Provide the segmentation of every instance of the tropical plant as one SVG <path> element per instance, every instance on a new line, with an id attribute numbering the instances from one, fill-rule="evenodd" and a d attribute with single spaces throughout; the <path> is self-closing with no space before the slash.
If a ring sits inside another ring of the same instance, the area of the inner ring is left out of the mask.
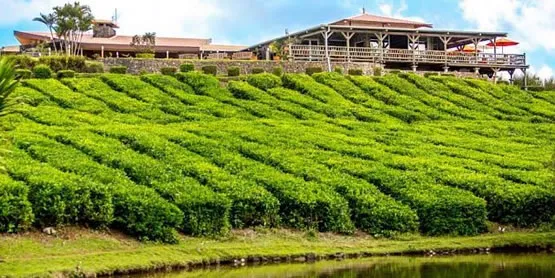
<path id="1" fill-rule="evenodd" d="M 8 106 L 7 100 L 9 96 L 13 93 L 18 84 L 16 77 L 16 70 L 12 61 L 10 61 L 6 58 L 1 58 L 0 61 L 0 113 L 3 113 Z"/>
<path id="2" fill-rule="evenodd" d="M 141 53 L 154 53 L 154 48 L 156 44 L 156 33 L 154 32 L 146 32 L 145 34 L 141 35 L 137 35 L 133 36 L 132 40 L 133 41 L 129 44 L 136 49 L 136 52 Z"/>
<path id="3" fill-rule="evenodd" d="M 87 5 L 82 5 L 78 2 L 74 2 L 73 4 L 68 3 L 63 6 L 58 6 L 53 8 L 56 21 L 55 25 L 53 26 L 53 30 L 55 30 L 57 37 L 61 39 L 67 55 L 78 55 L 81 50 L 81 44 L 84 34 L 92 29 L 92 24 L 94 17 L 89 6 Z"/>
<path id="4" fill-rule="evenodd" d="M 57 19 L 56 20 L 56 15 L 52 13 L 48 14 L 46 14 L 40 13 L 40 16 L 33 19 L 33 21 L 40 22 L 44 24 L 49 30 L 51 38 L 52 43 L 54 48 L 54 51 L 57 52 L 57 47 L 56 42 L 54 36 L 54 27 L 56 23 Z"/>

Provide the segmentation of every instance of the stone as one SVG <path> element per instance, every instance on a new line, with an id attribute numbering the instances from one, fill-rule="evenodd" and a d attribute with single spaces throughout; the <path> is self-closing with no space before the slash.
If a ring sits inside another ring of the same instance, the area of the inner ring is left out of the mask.
<path id="1" fill-rule="evenodd" d="M 42 232 L 48 235 L 56 235 L 57 233 L 57 231 L 52 227 L 47 227 L 43 229 Z"/>

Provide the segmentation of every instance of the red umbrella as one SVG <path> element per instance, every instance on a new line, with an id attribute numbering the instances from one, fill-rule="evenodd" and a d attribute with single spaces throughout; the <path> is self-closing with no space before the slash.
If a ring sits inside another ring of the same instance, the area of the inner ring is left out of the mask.
<path id="1" fill-rule="evenodd" d="M 509 39 L 505 38 L 500 38 L 495 41 L 495 44 L 493 41 L 487 44 L 487 46 L 501 46 L 502 48 L 502 54 L 503 52 L 503 48 L 506 46 L 515 46 L 519 44 L 519 42 L 513 41 Z"/>

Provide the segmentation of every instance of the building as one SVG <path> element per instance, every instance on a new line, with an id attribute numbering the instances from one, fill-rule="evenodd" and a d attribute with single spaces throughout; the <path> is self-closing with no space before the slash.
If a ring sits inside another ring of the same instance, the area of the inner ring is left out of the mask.
<path id="1" fill-rule="evenodd" d="M 118 35 L 116 31 L 119 27 L 116 23 L 108 20 L 95 20 L 93 26 L 93 31 L 84 35 L 82 41 L 82 55 L 89 57 L 97 56 L 100 57 L 135 57 L 137 49 L 131 45 L 133 36 Z M 246 46 L 224 45 L 220 45 L 212 44 L 212 39 L 186 38 L 156 37 L 156 43 L 154 47 L 155 57 L 160 58 L 222 58 L 231 53 L 238 52 Z M 21 45 L 21 51 L 34 48 L 41 43 L 47 43 L 52 50 L 54 42 L 58 45 L 60 40 L 55 35 L 52 39 L 50 32 L 36 32 L 14 31 L 14 35 Z"/>
<path id="2" fill-rule="evenodd" d="M 365 62 L 379 64 L 387 68 L 411 70 L 446 71 L 466 71 L 481 74 L 495 75 L 500 71 L 506 71 L 512 76 L 517 68 L 525 72 L 528 67 L 525 54 L 503 54 L 495 41 L 508 35 L 503 32 L 456 31 L 448 30 L 435 30 L 431 24 L 400 19 L 371 15 L 364 12 L 359 15 L 306 29 L 248 47 L 243 51 L 255 51 L 262 57 L 269 59 L 272 55 L 271 50 L 273 44 L 283 47 L 283 55 L 293 61 L 321 61 L 326 62 L 330 71 L 332 62 Z M 483 43 L 491 43 L 495 46 L 486 51 L 479 51 Z M 473 46 L 474 51 L 466 51 L 469 45 Z"/>

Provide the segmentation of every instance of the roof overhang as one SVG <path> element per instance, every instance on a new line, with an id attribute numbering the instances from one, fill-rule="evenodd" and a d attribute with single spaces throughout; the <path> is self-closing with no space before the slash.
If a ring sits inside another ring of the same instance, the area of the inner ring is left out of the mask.
<path id="1" fill-rule="evenodd" d="M 462 42 L 476 38 L 480 39 L 481 41 L 490 40 L 497 37 L 507 37 L 507 32 L 493 32 L 471 31 L 438 30 L 434 29 L 415 29 L 395 28 L 381 27 L 359 26 L 331 25 L 326 25 L 324 24 L 293 33 L 260 43 L 249 47 L 243 50 L 251 50 L 271 44 L 272 42 L 290 38 L 311 36 L 325 31 L 342 32 L 373 33 L 386 33 L 392 35 L 421 35 L 429 37 L 451 37 L 455 39 L 450 45 L 450 47 L 458 46 L 456 42 Z"/>

